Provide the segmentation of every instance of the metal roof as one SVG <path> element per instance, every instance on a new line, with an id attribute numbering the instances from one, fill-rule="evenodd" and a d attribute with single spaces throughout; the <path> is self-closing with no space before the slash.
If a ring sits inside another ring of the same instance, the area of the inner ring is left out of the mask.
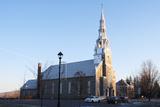
<path id="1" fill-rule="evenodd" d="M 83 61 L 70 63 L 66 63 L 61 65 L 61 78 L 70 78 L 80 76 L 95 76 L 95 69 L 94 60 L 87 60 Z M 42 78 L 43 80 L 48 79 L 56 79 L 58 78 L 59 70 L 59 65 L 54 65 L 50 66 L 47 70 L 42 73 L 43 77 Z M 37 87 L 37 80 L 35 79 L 33 80 L 29 80 L 23 85 L 21 89 L 36 89 Z"/>
<path id="2" fill-rule="evenodd" d="M 61 78 L 70 78 L 75 77 L 79 75 L 80 77 L 80 75 L 87 76 L 95 76 L 95 69 L 94 60 L 92 59 L 93 60 L 88 60 L 77 62 L 70 63 L 66 63 L 61 65 Z M 44 71 L 42 75 L 43 75 L 42 79 L 57 79 L 59 74 L 59 65 L 54 65 L 50 66 L 46 71 Z"/>
<path id="3" fill-rule="evenodd" d="M 33 79 L 35 80 L 29 80 L 23 85 L 21 89 L 37 89 L 37 80 Z"/>

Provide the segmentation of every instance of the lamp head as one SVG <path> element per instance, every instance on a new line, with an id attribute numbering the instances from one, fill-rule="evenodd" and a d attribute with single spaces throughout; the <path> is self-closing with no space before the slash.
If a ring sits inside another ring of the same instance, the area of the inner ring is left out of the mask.
<path id="1" fill-rule="evenodd" d="M 60 51 L 58 54 L 59 59 L 62 59 L 63 55 L 62 51 L 61 53 Z"/>

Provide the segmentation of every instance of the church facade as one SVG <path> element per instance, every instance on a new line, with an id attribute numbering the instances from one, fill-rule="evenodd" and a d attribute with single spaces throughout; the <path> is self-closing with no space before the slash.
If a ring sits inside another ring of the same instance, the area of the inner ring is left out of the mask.
<path id="1" fill-rule="evenodd" d="M 96 39 L 96 43 L 94 51 L 94 59 L 76 62 L 70 63 L 63 63 L 61 66 L 61 75 L 60 92 L 61 98 L 85 98 L 85 97 L 93 95 L 98 96 L 111 96 L 116 95 L 116 79 L 115 72 L 112 65 L 112 56 L 110 47 L 109 42 L 106 31 L 105 18 L 103 11 L 102 10 L 101 14 L 99 30 L 99 35 L 97 41 Z M 39 80 L 30 80 L 23 85 L 21 89 L 21 98 L 25 98 L 25 97 L 29 96 L 36 99 L 36 95 L 40 96 L 44 98 L 52 99 L 57 98 L 58 90 L 58 74 L 59 70 L 58 65 L 51 65 L 46 71 L 42 72 L 41 84 L 34 82 Z M 32 95 L 34 92 L 34 96 Z"/>

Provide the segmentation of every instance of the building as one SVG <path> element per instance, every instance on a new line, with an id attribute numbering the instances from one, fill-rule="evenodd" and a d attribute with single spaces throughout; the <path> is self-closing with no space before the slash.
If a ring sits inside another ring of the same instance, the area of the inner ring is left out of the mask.
<path id="1" fill-rule="evenodd" d="M 134 84 L 132 83 L 128 83 L 122 79 L 116 83 L 116 88 L 117 96 L 119 96 L 126 97 L 126 96 L 130 98 L 134 98 L 135 93 L 134 88 Z"/>
<path id="2" fill-rule="evenodd" d="M 20 91 L 20 98 L 26 99 L 37 98 L 37 80 L 28 80 L 23 86 Z"/>
<path id="3" fill-rule="evenodd" d="M 112 62 L 112 58 L 111 51 L 108 38 L 106 32 L 105 17 L 102 9 L 101 15 L 99 31 L 99 35 L 97 40 L 96 41 L 96 45 L 94 51 L 94 59 L 76 62 L 70 63 L 63 63 L 61 66 L 61 75 L 60 92 L 61 98 L 83 98 L 87 96 L 93 95 L 100 96 L 111 96 L 116 95 L 116 81 L 115 72 L 113 69 Z M 41 85 L 41 97 L 46 98 L 52 99 L 57 98 L 58 88 L 58 74 L 59 70 L 58 65 L 51 65 L 47 70 L 42 73 L 42 82 L 34 82 L 38 84 L 37 87 L 37 96 L 39 92 L 39 88 L 38 87 L 40 83 Z M 24 85 L 21 89 L 22 95 L 20 96 L 25 96 L 22 94 L 27 91 Z"/>

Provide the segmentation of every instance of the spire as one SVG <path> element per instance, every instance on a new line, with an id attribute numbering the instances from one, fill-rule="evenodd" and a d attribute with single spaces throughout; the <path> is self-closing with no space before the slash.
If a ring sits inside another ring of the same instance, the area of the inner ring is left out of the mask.
<path id="1" fill-rule="evenodd" d="M 105 18 L 103 8 L 103 4 L 101 4 L 101 20 L 104 20 L 105 22 Z"/>
<path id="2" fill-rule="evenodd" d="M 105 37 L 106 39 L 106 29 L 105 22 L 105 18 L 103 10 L 103 3 L 101 6 L 101 14 L 100 25 L 99 32 L 99 36 L 104 39 Z"/>
<path id="3" fill-rule="evenodd" d="M 97 47 L 100 48 L 106 48 L 104 47 L 109 46 L 109 42 L 107 37 L 106 30 L 105 16 L 103 10 L 103 5 L 100 6 L 102 6 L 101 9 L 101 14 L 100 21 L 99 32 L 99 36 L 96 42 L 97 42 Z"/>

